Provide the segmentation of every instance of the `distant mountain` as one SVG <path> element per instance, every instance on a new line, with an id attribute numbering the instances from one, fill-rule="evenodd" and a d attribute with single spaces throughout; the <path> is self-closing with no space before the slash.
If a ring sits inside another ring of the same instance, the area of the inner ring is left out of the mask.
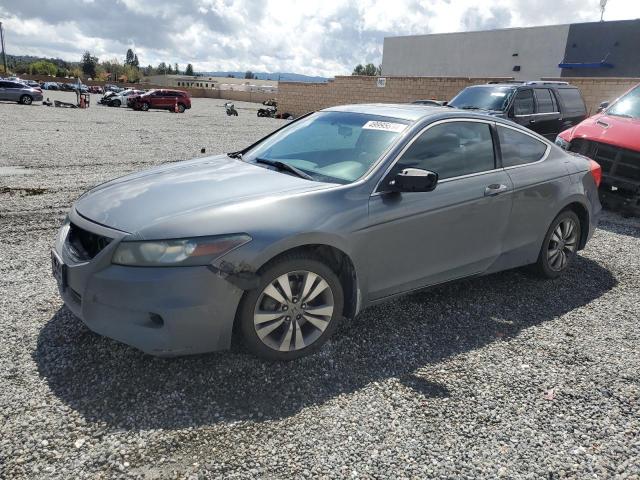
<path id="1" fill-rule="evenodd" d="M 276 72 L 272 73 L 262 72 L 252 72 L 258 80 L 274 80 L 298 82 L 317 83 L 323 83 L 327 82 L 328 78 L 319 76 L 309 76 L 300 74 L 284 72 Z M 244 78 L 246 72 L 234 71 L 215 71 L 211 72 L 197 72 L 197 75 L 205 76 L 226 77 L 231 75 L 236 78 Z"/>
<path id="2" fill-rule="evenodd" d="M 19 64 L 29 64 L 38 61 L 42 60 L 50 62 L 61 68 L 69 68 L 70 65 L 77 63 L 78 62 L 68 62 L 59 58 L 50 58 L 37 56 L 23 55 L 15 55 L 7 54 L 6 56 L 8 65 L 10 68 L 15 66 Z"/>

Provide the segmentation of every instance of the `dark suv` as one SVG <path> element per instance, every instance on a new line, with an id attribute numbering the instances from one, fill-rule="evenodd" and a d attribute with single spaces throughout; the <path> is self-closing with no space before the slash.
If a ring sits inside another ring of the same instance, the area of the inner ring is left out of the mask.
<path id="1" fill-rule="evenodd" d="M 146 111 L 150 109 L 163 109 L 172 111 L 176 110 L 181 113 L 191 108 L 191 101 L 189 96 L 186 92 L 178 90 L 160 89 L 158 90 L 152 90 L 142 95 L 136 97 L 132 99 L 131 107 L 137 110 L 141 110 Z"/>
<path id="2" fill-rule="evenodd" d="M 576 125 L 586 118 L 587 114 L 585 103 L 578 88 L 570 85 L 566 82 L 536 81 L 520 82 L 492 83 L 467 87 L 456 95 L 447 105 L 461 109 L 480 110 L 488 114 L 507 118 L 540 134 L 553 141 L 560 132 Z"/>

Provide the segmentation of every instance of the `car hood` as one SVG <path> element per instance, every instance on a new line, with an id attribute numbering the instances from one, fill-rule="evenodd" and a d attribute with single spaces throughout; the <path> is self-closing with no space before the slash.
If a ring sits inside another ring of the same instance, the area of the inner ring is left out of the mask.
<path id="1" fill-rule="evenodd" d="M 76 213 L 94 222 L 144 238 L 175 238 L 183 236 L 223 233 L 227 225 L 237 223 L 230 219 L 225 221 L 216 211 L 224 211 L 226 216 L 243 213 L 250 209 L 257 211 L 261 204 L 270 203 L 293 194 L 327 188 L 334 184 L 310 181 L 225 156 L 216 156 L 172 164 L 119 178 L 98 186 L 81 196 L 75 204 Z"/>
<path id="2" fill-rule="evenodd" d="M 583 138 L 608 144 L 636 151 L 640 151 L 640 119 L 635 119 L 604 114 L 594 115 L 580 123 L 566 134 L 560 134 L 567 142 L 577 138 Z"/>

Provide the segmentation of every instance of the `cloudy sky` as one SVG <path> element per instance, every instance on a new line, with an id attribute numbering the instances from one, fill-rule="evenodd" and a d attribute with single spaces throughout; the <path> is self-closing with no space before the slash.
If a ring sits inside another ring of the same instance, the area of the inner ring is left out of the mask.
<path id="1" fill-rule="evenodd" d="M 127 48 L 133 48 L 144 65 L 162 62 L 180 63 L 182 69 L 190 61 L 197 71 L 228 70 L 279 71 L 328 76 L 350 73 L 354 65 L 360 62 L 381 63 L 383 38 L 387 36 L 431 33 L 592 21 L 599 20 L 599 0 L 287 0 L 0 0 L 0 20 L 5 24 L 7 53 L 50 56 L 78 62 L 83 51 L 88 50 L 101 59 L 123 58 Z M 640 0 L 609 0 L 605 16 L 609 20 L 640 18 Z"/>

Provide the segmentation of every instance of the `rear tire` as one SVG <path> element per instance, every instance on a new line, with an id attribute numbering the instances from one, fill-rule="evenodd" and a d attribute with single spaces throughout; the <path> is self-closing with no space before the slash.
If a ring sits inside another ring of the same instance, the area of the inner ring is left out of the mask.
<path id="1" fill-rule="evenodd" d="M 149 103 L 145 102 L 143 104 L 142 102 L 141 109 L 143 111 L 148 111 L 150 107 Z"/>
<path id="2" fill-rule="evenodd" d="M 20 98 L 19 103 L 23 104 L 24 105 L 31 105 L 33 101 L 32 97 L 28 95 L 22 95 Z"/>
<path id="3" fill-rule="evenodd" d="M 552 279 L 559 277 L 570 265 L 573 261 L 577 253 L 581 236 L 581 225 L 578 217 L 572 210 L 565 210 L 558 215 L 551 224 L 545 236 L 537 262 L 534 266 L 534 270 L 540 277 Z"/>
<path id="4" fill-rule="evenodd" d="M 184 113 L 186 109 L 185 105 L 183 104 L 178 104 L 178 113 Z"/>
<path id="5" fill-rule="evenodd" d="M 257 288 L 246 293 L 240 303 L 237 318 L 244 342 L 252 353 L 265 359 L 281 361 L 291 360 L 312 354 L 319 350 L 336 329 L 343 315 L 344 299 L 341 283 L 335 273 L 322 262 L 302 256 L 293 255 L 281 259 L 268 266 L 260 276 L 260 282 Z"/>

